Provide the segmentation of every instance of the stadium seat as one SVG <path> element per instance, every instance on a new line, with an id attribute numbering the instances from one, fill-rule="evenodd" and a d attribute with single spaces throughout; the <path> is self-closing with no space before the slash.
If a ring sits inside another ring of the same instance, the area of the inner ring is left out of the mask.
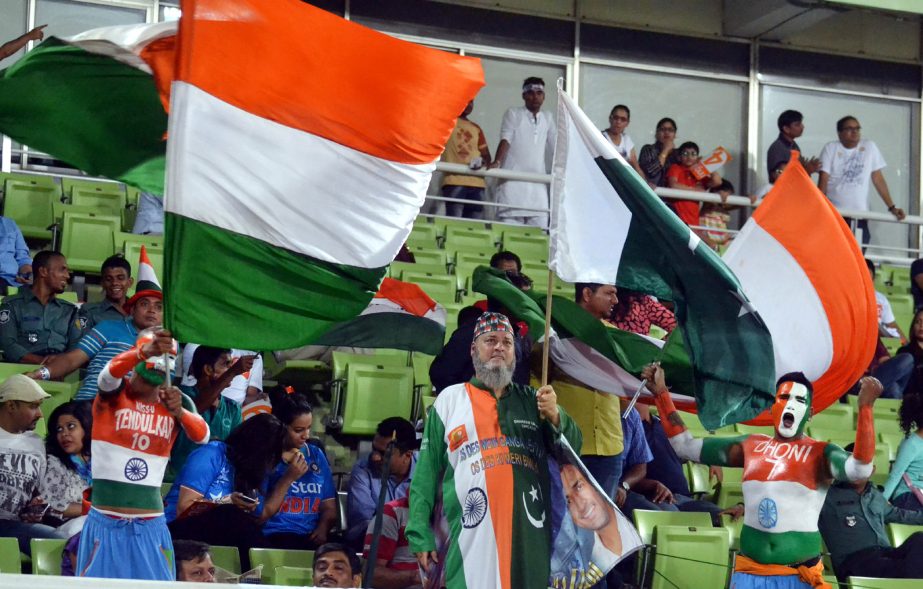
<path id="1" fill-rule="evenodd" d="M 407 358 L 396 355 L 390 355 L 384 354 L 374 356 L 370 354 L 356 354 L 337 351 L 333 351 L 331 360 L 332 378 L 335 381 L 345 381 L 347 374 L 347 369 L 350 363 L 354 363 L 366 365 L 370 364 L 375 365 L 394 367 L 403 367 L 408 365 Z"/>
<path id="2" fill-rule="evenodd" d="M 113 234 L 113 242 L 115 251 L 124 253 L 126 249 L 130 249 L 130 244 L 144 244 L 148 250 L 163 250 L 165 246 L 165 240 L 163 235 L 141 235 L 123 231 L 120 231 Z M 129 260 L 134 268 L 137 263 L 137 258 Z"/>
<path id="3" fill-rule="evenodd" d="M 902 345 L 900 338 L 892 337 L 881 337 L 881 342 L 892 356 L 896 354 L 898 350 Z M 909 327 L 901 326 L 905 330 Z"/>
<path id="4" fill-rule="evenodd" d="M 844 431 L 849 431 L 853 429 L 854 425 L 854 415 L 852 407 L 847 404 L 835 403 L 822 411 L 812 416 L 809 423 L 813 427 L 817 427 L 823 429 L 840 429 Z"/>
<path id="5" fill-rule="evenodd" d="M 735 425 L 735 430 L 741 434 L 764 434 L 770 436 L 774 436 L 774 430 L 773 426 L 756 426 L 739 423 Z"/>
<path id="6" fill-rule="evenodd" d="M 273 584 L 281 586 L 296 586 L 301 587 L 313 585 L 313 568 L 307 567 L 277 566 L 274 571 Z"/>
<path id="7" fill-rule="evenodd" d="M 919 532 L 923 532 L 923 525 L 917 525 L 894 523 L 887 524 L 889 538 L 893 547 L 901 546 L 912 534 Z"/>
<path id="8" fill-rule="evenodd" d="M 445 341 L 449 341 L 448 340 L 457 328 L 458 318 L 458 312 L 466 306 L 461 303 L 454 303 L 449 305 L 444 305 L 446 312 L 446 330 Z"/>
<path id="9" fill-rule="evenodd" d="M 718 506 L 726 509 L 734 506 L 738 503 L 743 502 L 742 483 L 738 482 L 724 480 L 717 488 L 717 495 L 715 502 Z"/>
<path id="10" fill-rule="evenodd" d="M 61 186 L 64 196 L 69 197 L 72 195 L 74 190 L 89 190 L 112 193 L 120 193 L 124 194 L 127 188 L 122 184 L 104 180 L 87 178 L 78 178 L 63 176 L 61 178 Z"/>
<path id="11" fill-rule="evenodd" d="M 0 573 L 14 574 L 18 574 L 22 573 L 19 547 L 17 539 L 12 537 L 0 537 Z"/>
<path id="12" fill-rule="evenodd" d="M 421 397 L 421 402 L 422 414 L 424 421 L 427 417 L 430 409 L 436 400 L 436 396 L 427 396 L 425 395 Z"/>
<path id="13" fill-rule="evenodd" d="M 901 433 L 900 425 L 897 414 L 876 414 L 874 416 L 874 427 L 876 432 L 881 433 Z"/>
<path id="14" fill-rule="evenodd" d="M 446 264 L 438 264 L 426 263 L 392 262 L 389 267 L 389 273 L 391 277 L 400 280 L 404 272 L 415 274 L 421 273 L 430 274 L 436 276 L 443 276 L 448 275 Z"/>
<path id="15" fill-rule="evenodd" d="M 820 428 L 809 425 L 807 429 L 807 434 L 815 440 L 829 442 L 837 445 L 843 447 L 855 441 L 855 429 L 852 427 L 846 430 Z"/>
<path id="16" fill-rule="evenodd" d="M 906 332 L 909 331 L 914 315 L 914 303 L 912 295 L 909 292 L 909 282 L 902 292 L 888 295 L 887 297 L 892 307 L 892 309 L 897 325 Z"/>
<path id="17" fill-rule="evenodd" d="M 262 580 L 265 585 L 268 579 L 269 584 L 275 584 L 275 572 L 277 567 L 293 567 L 308 568 L 312 567 L 314 558 L 314 551 L 304 550 L 294 550 L 263 548 L 251 548 L 249 552 L 251 567 L 263 566 Z"/>
<path id="18" fill-rule="evenodd" d="M 107 209 L 94 206 L 82 205 L 76 205 L 64 202 L 54 201 L 52 204 L 53 219 L 59 230 L 63 227 L 63 217 L 65 212 L 78 213 L 107 214 L 116 214 Z"/>
<path id="19" fill-rule="evenodd" d="M 49 228 L 53 223 L 52 203 L 60 198 L 60 192 L 59 187 L 8 180 L 5 183 L 3 210 L 3 215 L 15 221 L 25 238 L 51 239 L 52 234 Z"/>
<path id="20" fill-rule="evenodd" d="M 544 235 L 529 237 L 515 234 L 508 236 L 504 235 L 504 240 L 502 246 L 505 251 L 509 251 L 518 255 L 524 262 L 537 263 L 541 260 L 548 260 L 549 248 L 548 237 Z"/>
<path id="21" fill-rule="evenodd" d="M 662 525 L 666 526 L 671 525 L 712 528 L 711 515 L 704 512 L 679 512 L 644 510 L 636 509 L 633 513 L 634 523 L 643 543 L 648 545 L 652 543 L 655 526 Z"/>
<path id="22" fill-rule="evenodd" d="M 438 244 L 438 230 L 436 226 L 426 223 L 427 224 L 416 222 L 406 240 L 408 247 L 415 246 L 423 246 L 429 248 L 435 248 Z"/>
<path id="23" fill-rule="evenodd" d="M 351 363 L 348 367 L 342 415 L 343 421 L 342 434 L 369 435 L 374 434 L 377 426 L 383 419 L 393 416 L 400 416 L 410 420 L 414 408 L 413 369 L 407 366 L 391 367 Z"/>
<path id="24" fill-rule="evenodd" d="M 422 288 L 431 298 L 444 306 L 447 304 L 456 302 L 457 292 L 457 286 L 455 276 L 449 276 L 444 273 L 440 275 L 431 273 L 411 272 L 405 270 L 402 274 L 402 281 L 416 284 Z"/>
<path id="25" fill-rule="evenodd" d="M 444 249 L 451 251 L 456 250 L 495 252 L 496 246 L 490 233 L 481 223 L 480 227 L 476 226 L 466 227 L 453 225 L 447 226 L 444 241 Z"/>
<path id="26" fill-rule="evenodd" d="M 721 519 L 722 527 L 728 530 L 730 545 L 730 550 L 739 551 L 740 535 L 744 520 L 743 516 L 735 520 L 729 515 L 723 513 L 720 517 Z"/>
<path id="27" fill-rule="evenodd" d="M 121 221 L 119 217 L 114 215 L 102 215 L 90 213 L 72 213 L 66 210 L 63 217 L 61 252 L 67 259 L 68 266 L 73 271 L 98 274 L 103 261 L 114 253 L 113 242 L 113 234 L 121 227 Z"/>
<path id="28" fill-rule="evenodd" d="M 890 461 L 894 461 L 900 444 L 905 437 L 903 433 L 885 432 L 878 432 L 878 438 L 881 443 L 887 446 L 889 459 Z"/>
<path id="29" fill-rule="evenodd" d="M 227 571 L 237 574 L 242 573 L 239 552 L 237 546 L 210 546 L 210 552 L 213 564 L 218 567 Z"/>
<path id="30" fill-rule="evenodd" d="M 875 470 L 869 478 L 874 485 L 884 485 L 887 480 L 890 470 L 891 465 L 889 455 L 890 451 L 888 447 L 880 445 L 876 445 L 873 463 Z"/>
<path id="31" fill-rule="evenodd" d="M 433 361 L 434 356 L 418 352 L 413 352 L 411 356 L 411 363 L 414 375 L 414 385 L 418 395 L 428 395 L 432 394 L 432 383 L 429 374 L 429 369 Z"/>
<path id="32" fill-rule="evenodd" d="M 62 556 L 67 540 L 63 539 L 38 539 L 32 538 L 30 542 L 32 561 L 32 570 L 33 574 L 42 575 L 61 575 L 61 562 Z"/>
<path id="33" fill-rule="evenodd" d="M 726 528 L 713 528 L 709 525 L 692 527 L 687 526 L 657 525 L 654 532 L 654 542 L 656 549 L 653 560 L 653 574 L 650 587 L 654 589 L 696 589 L 706 587 L 718 588 L 726 586 L 729 570 L 728 562 L 729 532 Z"/>
<path id="34" fill-rule="evenodd" d="M 849 577 L 848 581 L 850 589 L 920 589 L 920 579 L 882 579 L 862 577 Z"/>
<path id="35" fill-rule="evenodd" d="M 689 484 L 690 491 L 694 497 L 706 500 L 710 499 L 713 489 L 710 479 L 708 466 L 700 463 L 687 462 L 684 466 L 686 473 L 686 477 Z"/>
<path id="36" fill-rule="evenodd" d="M 291 386 L 300 391 L 309 389 L 315 385 L 329 382 L 331 378 L 330 366 L 324 362 L 317 360 L 286 360 L 281 362 L 277 361 L 273 353 L 267 352 L 263 354 L 264 372 L 265 377 L 275 381 L 284 386 Z"/>
<path id="37" fill-rule="evenodd" d="M 692 435 L 701 435 L 707 432 L 706 428 L 702 424 L 697 414 L 681 411 L 677 412 L 688 430 L 694 434 Z"/>
<path id="38" fill-rule="evenodd" d="M 155 273 L 159 278 L 164 276 L 164 246 L 149 245 L 145 243 L 144 245 L 148 256 Z M 126 241 L 124 248 L 124 257 L 131 263 L 133 267 L 137 267 L 138 262 L 140 258 L 142 243 L 137 241 Z"/>
<path id="39" fill-rule="evenodd" d="M 415 246 L 410 249 L 417 264 L 436 265 L 447 266 L 447 256 L 445 250 L 436 249 L 434 247 L 427 247 Z"/>
<path id="40" fill-rule="evenodd" d="M 125 208 L 125 196 L 124 192 L 117 192 L 107 191 L 100 188 L 93 189 L 81 188 L 74 188 L 71 193 L 70 203 L 77 206 L 91 206 L 106 210 L 113 214 L 120 214 L 121 210 Z"/>

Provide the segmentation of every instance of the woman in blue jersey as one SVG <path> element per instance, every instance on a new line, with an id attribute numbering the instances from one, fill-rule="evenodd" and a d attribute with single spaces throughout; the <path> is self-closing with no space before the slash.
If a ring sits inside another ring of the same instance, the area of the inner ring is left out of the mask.
<path id="1" fill-rule="evenodd" d="M 269 476 L 268 487 L 274 490 L 263 507 L 262 514 L 265 521 L 263 532 L 271 546 L 279 548 L 312 550 L 325 543 L 330 529 L 336 521 L 336 493 L 329 465 L 322 449 L 316 445 L 308 443 L 313 417 L 311 404 L 301 394 L 293 393 L 280 395 L 273 398 L 273 413 L 286 428 L 285 443 L 281 459 Z"/>

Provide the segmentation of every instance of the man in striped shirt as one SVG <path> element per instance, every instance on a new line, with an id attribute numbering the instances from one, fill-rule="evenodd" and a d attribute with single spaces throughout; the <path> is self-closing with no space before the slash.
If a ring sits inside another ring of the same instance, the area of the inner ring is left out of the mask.
<path id="1" fill-rule="evenodd" d="M 79 545 L 77 572 L 78 576 L 159 580 L 176 580 L 173 547 L 164 516 L 160 489 L 172 446 L 178 433 L 177 424 L 197 443 L 206 443 L 209 438 L 208 426 L 196 412 L 193 402 L 169 384 L 168 375 L 172 373 L 176 350 L 171 334 L 157 327 L 141 331 L 134 347 L 118 355 L 106 364 L 98 378 L 99 391 L 93 405 L 92 449 L 92 503 Z"/>
<path id="2" fill-rule="evenodd" d="M 854 452 L 850 453 L 833 444 L 813 440 L 803 434 L 812 413 L 813 385 L 802 373 L 791 373 L 781 376 L 777 384 L 776 400 L 770 410 L 775 430 L 774 436 L 755 434 L 732 437 L 693 438 L 684 425 L 672 402 L 666 386 L 664 372 L 657 363 L 644 368 L 641 376 L 649 382 L 670 444 L 680 458 L 711 465 L 743 467 L 744 523 L 740 537 L 740 550 L 731 584 L 736 589 L 759 587 L 799 588 L 824 586 L 820 559 L 821 537 L 818 528 L 818 518 L 827 493 L 833 481 L 854 481 L 871 476 L 875 445 L 872 405 L 882 392 L 882 384 L 872 377 L 862 378 L 858 402 L 859 411 Z"/>

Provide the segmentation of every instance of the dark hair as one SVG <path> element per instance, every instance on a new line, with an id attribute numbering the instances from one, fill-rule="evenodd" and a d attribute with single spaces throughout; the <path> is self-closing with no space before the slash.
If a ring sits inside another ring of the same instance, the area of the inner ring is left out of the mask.
<path id="1" fill-rule="evenodd" d="M 779 116 L 777 120 L 777 125 L 780 132 L 782 132 L 784 127 L 803 121 L 803 114 L 794 110 L 784 110 Z"/>
<path id="2" fill-rule="evenodd" d="M 590 283 L 580 282 L 575 284 L 575 302 L 580 303 L 582 300 L 582 296 L 584 288 L 589 288 L 593 294 L 604 284 L 598 283 Z"/>
<path id="3" fill-rule="evenodd" d="M 210 547 L 208 544 L 199 541 L 186 539 L 177 539 L 173 541 L 174 551 L 174 560 L 178 565 L 180 562 L 189 561 L 197 562 L 209 555 Z"/>
<path id="4" fill-rule="evenodd" d="M 776 389 L 784 382 L 792 382 L 804 385 L 813 396 L 813 386 L 810 380 L 801 372 L 790 372 L 781 376 L 776 383 Z"/>
<path id="5" fill-rule="evenodd" d="M 402 453 L 416 449 L 417 442 L 415 429 L 412 423 L 406 419 L 397 416 L 388 418 L 378 424 L 376 434 L 390 439 L 394 434 L 395 438 L 395 447 Z"/>
<path id="6" fill-rule="evenodd" d="M 457 318 L 457 325 L 461 326 L 477 320 L 483 312 L 480 308 L 473 306 L 467 306 L 459 310 Z"/>
<path id="7" fill-rule="evenodd" d="M 51 260 L 55 258 L 63 258 L 64 256 L 59 252 L 45 250 L 40 251 L 34 256 L 32 264 L 33 270 L 36 274 L 40 268 L 47 268 Z"/>
<path id="8" fill-rule="evenodd" d="M 870 260 L 866 258 L 865 261 L 868 268 L 872 276 L 873 281 L 874 280 L 876 273 L 876 269 L 874 263 Z"/>
<path id="9" fill-rule="evenodd" d="M 923 308 L 922 308 L 915 311 L 910 325 L 908 327 L 908 333 L 909 345 L 908 347 L 912 350 L 918 350 L 919 348 L 918 344 L 921 340 L 914 335 L 913 324 L 921 313 L 923 313 Z"/>
<path id="10" fill-rule="evenodd" d="M 611 109 L 610 113 L 610 117 L 614 115 L 617 110 L 621 109 L 625 111 L 629 119 L 630 119 L 630 108 L 625 105 L 621 104 L 617 104 Z"/>
<path id="11" fill-rule="evenodd" d="M 302 415 L 313 413 L 313 408 L 309 401 L 300 393 L 295 392 L 290 394 L 285 394 L 272 400 L 272 414 L 276 416 L 285 426 L 289 425 L 296 419 Z"/>
<path id="12" fill-rule="evenodd" d="M 190 366 L 189 371 L 190 375 L 197 379 L 201 377 L 205 366 L 212 366 L 220 359 L 223 354 L 229 354 L 231 349 L 223 348 L 218 348 L 201 345 L 195 351 Z"/>
<path id="13" fill-rule="evenodd" d="M 121 268 L 125 270 L 130 277 L 132 269 L 130 263 L 124 258 L 122 254 L 117 254 L 107 258 L 103 263 L 101 267 L 101 274 L 104 274 L 107 269 L 114 269 Z"/>
<path id="14" fill-rule="evenodd" d="M 59 406 L 53 410 L 47 422 L 46 453 L 58 458 L 65 468 L 77 471 L 76 467 L 66 452 L 61 447 L 56 434 L 57 422 L 62 415 L 72 415 L 81 425 L 84 431 L 82 442 L 82 454 L 90 455 L 92 430 L 92 401 L 70 401 Z"/>
<path id="15" fill-rule="evenodd" d="M 912 393 L 904 396 L 899 409 L 899 420 L 902 431 L 908 436 L 913 432 L 919 429 L 923 428 L 923 395 L 916 393 Z"/>
<path id="16" fill-rule="evenodd" d="M 677 150 L 680 154 L 685 149 L 693 148 L 696 152 L 700 151 L 699 147 L 695 142 L 691 141 L 687 141 L 681 144 Z"/>
<path id="17" fill-rule="evenodd" d="M 655 130 L 658 130 L 663 124 L 668 122 L 672 124 L 675 130 L 679 129 L 676 123 L 672 118 L 668 117 L 664 117 L 658 121 Z"/>
<path id="18" fill-rule="evenodd" d="M 628 289 L 622 288 L 618 290 L 618 301 L 611 311 L 610 319 L 615 322 L 619 322 L 627 318 L 634 303 L 642 300 L 647 296 L 643 293 Z"/>
<path id="19" fill-rule="evenodd" d="M 544 86 L 545 84 L 544 80 L 538 77 L 531 76 L 533 77 L 528 77 L 524 80 L 522 85 L 524 86 L 532 84 L 540 84 Z"/>
<path id="20" fill-rule="evenodd" d="M 501 251 L 492 255 L 490 262 L 490 266 L 494 268 L 499 268 L 499 264 L 502 262 L 511 261 L 515 263 L 518 271 L 521 272 L 522 268 L 521 259 L 515 253 L 508 251 Z"/>
<path id="21" fill-rule="evenodd" d="M 722 182 L 718 186 L 710 188 L 709 191 L 715 193 L 722 191 L 728 191 L 734 194 L 735 190 L 734 185 L 730 181 L 726 179 L 722 179 Z"/>
<path id="22" fill-rule="evenodd" d="M 836 126 L 837 132 L 841 132 L 846 123 L 851 120 L 858 122 L 858 120 L 854 116 L 848 115 L 843 117 L 837 121 Z"/>
<path id="23" fill-rule="evenodd" d="M 361 563 L 359 558 L 356 553 L 349 549 L 344 544 L 332 542 L 328 542 L 317 548 L 314 554 L 314 562 L 312 569 L 316 568 L 316 564 L 321 557 L 329 553 L 336 552 L 340 552 L 344 553 L 349 561 L 351 569 L 353 575 L 357 575 L 361 574 Z"/>
<path id="24" fill-rule="evenodd" d="M 232 431 L 225 442 L 227 449 L 227 457 L 235 471 L 234 487 L 236 491 L 248 493 L 255 489 L 260 489 L 265 478 L 279 460 L 282 452 L 285 433 L 285 428 L 278 418 L 270 414 L 262 413 L 249 418 Z"/>

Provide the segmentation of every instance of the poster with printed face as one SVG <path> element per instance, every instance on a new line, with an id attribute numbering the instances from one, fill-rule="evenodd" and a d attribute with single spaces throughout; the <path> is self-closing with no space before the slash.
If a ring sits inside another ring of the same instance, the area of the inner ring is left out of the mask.
<path id="1" fill-rule="evenodd" d="M 561 437 L 554 456 L 549 458 L 553 512 L 552 550 L 549 587 L 556 589 L 588 589 L 601 580 L 619 561 L 641 548 L 642 542 L 635 528 L 595 481 L 565 438 Z"/>

